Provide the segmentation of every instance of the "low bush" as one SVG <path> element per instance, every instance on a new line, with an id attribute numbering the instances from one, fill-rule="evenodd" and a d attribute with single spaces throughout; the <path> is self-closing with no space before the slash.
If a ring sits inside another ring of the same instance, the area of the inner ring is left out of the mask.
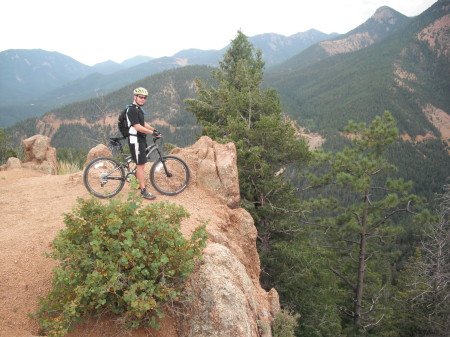
<path id="1" fill-rule="evenodd" d="M 89 316 L 110 313 L 122 316 L 125 327 L 137 328 L 143 326 L 148 326 L 158 330 L 158 318 L 163 317 L 164 306 L 168 303 L 181 300 L 184 281 L 200 258 L 207 239 L 205 226 L 198 226 L 189 239 L 184 238 L 180 231 L 181 220 L 189 216 L 186 210 L 180 206 L 168 203 L 154 203 L 143 207 L 139 200 L 131 198 L 127 201 L 112 200 L 106 204 L 97 199 L 79 199 L 78 204 L 71 213 L 65 214 L 66 229 L 59 232 L 53 243 L 53 248 L 48 256 L 61 262 L 53 271 L 52 288 L 46 296 L 40 299 L 40 307 L 35 315 L 47 335 L 54 337 L 64 336 L 76 322 L 80 322 Z"/>
<path id="2" fill-rule="evenodd" d="M 272 331 L 274 337 L 295 337 L 295 330 L 298 325 L 298 319 L 301 315 L 293 313 L 283 309 L 276 313 L 274 319 L 272 323 Z"/>

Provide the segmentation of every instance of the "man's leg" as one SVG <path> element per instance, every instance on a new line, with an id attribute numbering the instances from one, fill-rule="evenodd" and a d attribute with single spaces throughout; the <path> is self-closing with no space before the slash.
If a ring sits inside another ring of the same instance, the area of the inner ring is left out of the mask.
<path id="1" fill-rule="evenodd" d="M 145 189 L 145 181 L 144 170 L 145 164 L 140 164 L 136 166 L 136 177 L 139 181 L 140 190 Z"/>
<path id="2" fill-rule="evenodd" d="M 152 200 L 156 198 L 156 197 L 146 190 L 145 184 L 145 180 L 144 171 L 145 164 L 140 164 L 136 166 L 136 178 L 138 179 L 140 188 L 141 190 L 141 196 L 147 199 Z"/>
<path id="3" fill-rule="evenodd" d="M 130 143 L 130 150 L 133 160 L 138 163 L 136 166 L 136 177 L 139 182 L 139 186 L 141 190 L 141 196 L 147 199 L 151 200 L 157 198 L 147 191 L 145 187 L 145 175 L 144 171 L 145 165 L 147 161 L 146 154 L 146 143 Z"/>
<path id="4" fill-rule="evenodd" d="M 136 168 L 136 177 L 139 181 L 139 185 L 141 190 L 141 196 L 147 199 L 151 200 L 156 198 L 157 197 L 153 195 L 147 191 L 145 187 L 145 183 L 144 170 L 145 164 L 138 164 Z"/>

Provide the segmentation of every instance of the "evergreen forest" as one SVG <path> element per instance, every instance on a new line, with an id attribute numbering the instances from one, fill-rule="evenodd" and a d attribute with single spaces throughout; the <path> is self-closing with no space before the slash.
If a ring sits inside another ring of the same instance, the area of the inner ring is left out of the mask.
<path id="1" fill-rule="evenodd" d="M 197 79 L 198 97 L 184 101 L 201 124 L 201 133 L 219 142 L 235 142 L 238 155 L 238 165 L 242 204 L 252 215 L 258 230 L 258 246 L 262 266 L 261 283 L 265 289 L 277 288 L 282 306 L 298 319 L 295 336 L 446 336 L 449 326 L 449 273 L 450 261 L 449 184 L 441 181 L 443 193 L 435 203 L 431 203 L 425 198 L 412 193 L 413 183 L 399 176 L 392 156 L 387 155 L 389 147 L 405 151 L 404 143 L 400 141 L 397 122 L 389 111 L 382 112 L 369 123 L 350 122 L 342 129 L 348 140 L 341 149 L 333 152 L 322 149 L 310 151 L 304 140 L 297 138 L 294 125 L 283 117 L 280 101 L 276 90 L 263 88 L 263 66 L 260 51 L 255 51 L 243 32 L 239 32 L 217 69 L 212 74 L 216 87 Z"/>

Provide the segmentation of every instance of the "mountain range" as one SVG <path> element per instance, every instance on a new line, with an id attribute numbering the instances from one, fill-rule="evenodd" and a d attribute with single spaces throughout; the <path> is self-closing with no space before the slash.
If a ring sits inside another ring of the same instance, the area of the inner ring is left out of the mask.
<path id="1" fill-rule="evenodd" d="M 407 17 L 388 7 L 381 7 L 364 23 L 346 34 L 329 36 L 313 30 L 286 38 L 275 34 L 266 34 L 248 39 L 261 51 L 266 62 L 265 85 L 275 88 L 280 96 L 284 112 L 299 124 L 308 137 L 321 137 L 325 148 L 333 150 L 342 147 L 347 141 L 339 135 L 349 120 L 368 123 L 386 110 L 390 110 L 397 122 L 402 139 L 389 154 L 393 163 L 399 167 L 403 176 L 418 183 L 417 191 L 437 192 L 449 175 L 450 159 L 449 152 L 450 130 L 450 1 L 440 0 L 417 17 Z M 88 148 L 114 132 L 118 113 L 129 100 L 132 87 L 146 86 L 153 95 L 145 107 L 151 114 L 152 121 L 165 135 L 165 139 L 180 146 L 193 144 L 198 127 L 195 118 L 184 109 L 183 99 L 196 96 L 193 80 L 198 77 L 205 81 L 210 80 L 210 74 L 225 51 L 184 50 L 171 57 L 150 60 L 112 73 L 91 73 L 59 87 L 35 99 L 34 104 L 47 107 L 57 102 L 62 105 L 37 118 L 30 118 L 17 123 L 8 129 L 19 139 L 38 133 L 50 135 L 54 147 L 73 147 Z M 0 116 L 4 116 L 6 110 L 1 109 Z"/>
<path id="2" fill-rule="evenodd" d="M 343 128 L 355 111 L 361 121 L 370 122 L 382 109 L 392 111 L 397 119 L 401 121 L 399 130 L 414 138 L 427 135 L 438 138 L 449 139 L 448 124 L 438 123 L 431 115 L 437 113 L 437 110 L 450 111 L 450 75 L 449 58 L 450 54 L 449 33 L 450 23 L 448 1 L 440 1 L 416 19 L 412 20 L 387 7 L 381 7 L 367 22 L 346 34 L 335 39 L 317 43 L 289 60 L 269 69 L 266 75 L 266 81 L 280 92 L 287 113 L 305 119 L 314 119 L 316 124 L 312 129 L 323 130 L 327 128 Z M 333 115 L 344 116 L 340 125 L 331 124 L 324 118 L 317 118 L 328 114 L 333 108 Z M 417 117 L 411 119 L 411 114 Z"/>
<path id="3" fill-rule="evenodd" d="M 170 57 L 154 58 L 143 56 L 137 56 L 119 64 L 112 61 L 102 62 L 91 67 L 83 64 L 66 55 L 42 50 L 8 50 L 0 53 L 0 126 L 8 126 L 18 121 L 29 117 L 38 116 L 45 112 L 69 103 L 106 94 L 142 78 L 165 70 L 190 65 L 204 65 L 217 66 L 228 46 L 220 50 L 206 50 L 190 49 L 181 51 Z M 313 29 L 303 33 L 298 33 L 288 37 L 276 34 L 263 34 L 248 38 L 256 47 L 262 50 L 267 66 L 279 63 L 295 55 L 316 42 L 323 41 L 333 37 L 338 34 L 326 34 Z"/>
<path id="4" fill-rule="evenodd" d="M 380 8 L 365 24 L 338 38 L 318 43 L 283 63 L 268 69 L 265 81 L 279 93 L 285 113 L 312 133 L 318 133 L 327 140 L 324 144 L 325 149 L 336 150 L 345 145 L 345 139 L 340 134 L 349 121 L 369 123 L 384 111 L 390 111 L 396 120 L 400 135 L 403 140 L 395 144 L 388 154 L 390 161 L 400 169 L 398 175 L 415 183 L 414 192 L 420 194 L 425 191 L 438 192 L 450 174 L 450 158 L 449 153 L 450 133 L 450 1 L 437 2 L 416 18 L 408 18 L 386 7 Z M 430 199 L 432 194 L 425 193 Z"/>

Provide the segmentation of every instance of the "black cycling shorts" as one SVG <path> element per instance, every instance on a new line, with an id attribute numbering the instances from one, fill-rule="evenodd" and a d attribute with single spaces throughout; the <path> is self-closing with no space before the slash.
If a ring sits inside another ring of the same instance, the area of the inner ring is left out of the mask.
<path id="1" fill-rule="evenodd" d="M 144 164 L 147 162 L 146 151 L 146 147 L 147 147 L 146 143 L 142 142 L 138 142 L 133 144 L 129 143 L 130 152 L 132 157 L 132 160 L 137 164 Z"/>

